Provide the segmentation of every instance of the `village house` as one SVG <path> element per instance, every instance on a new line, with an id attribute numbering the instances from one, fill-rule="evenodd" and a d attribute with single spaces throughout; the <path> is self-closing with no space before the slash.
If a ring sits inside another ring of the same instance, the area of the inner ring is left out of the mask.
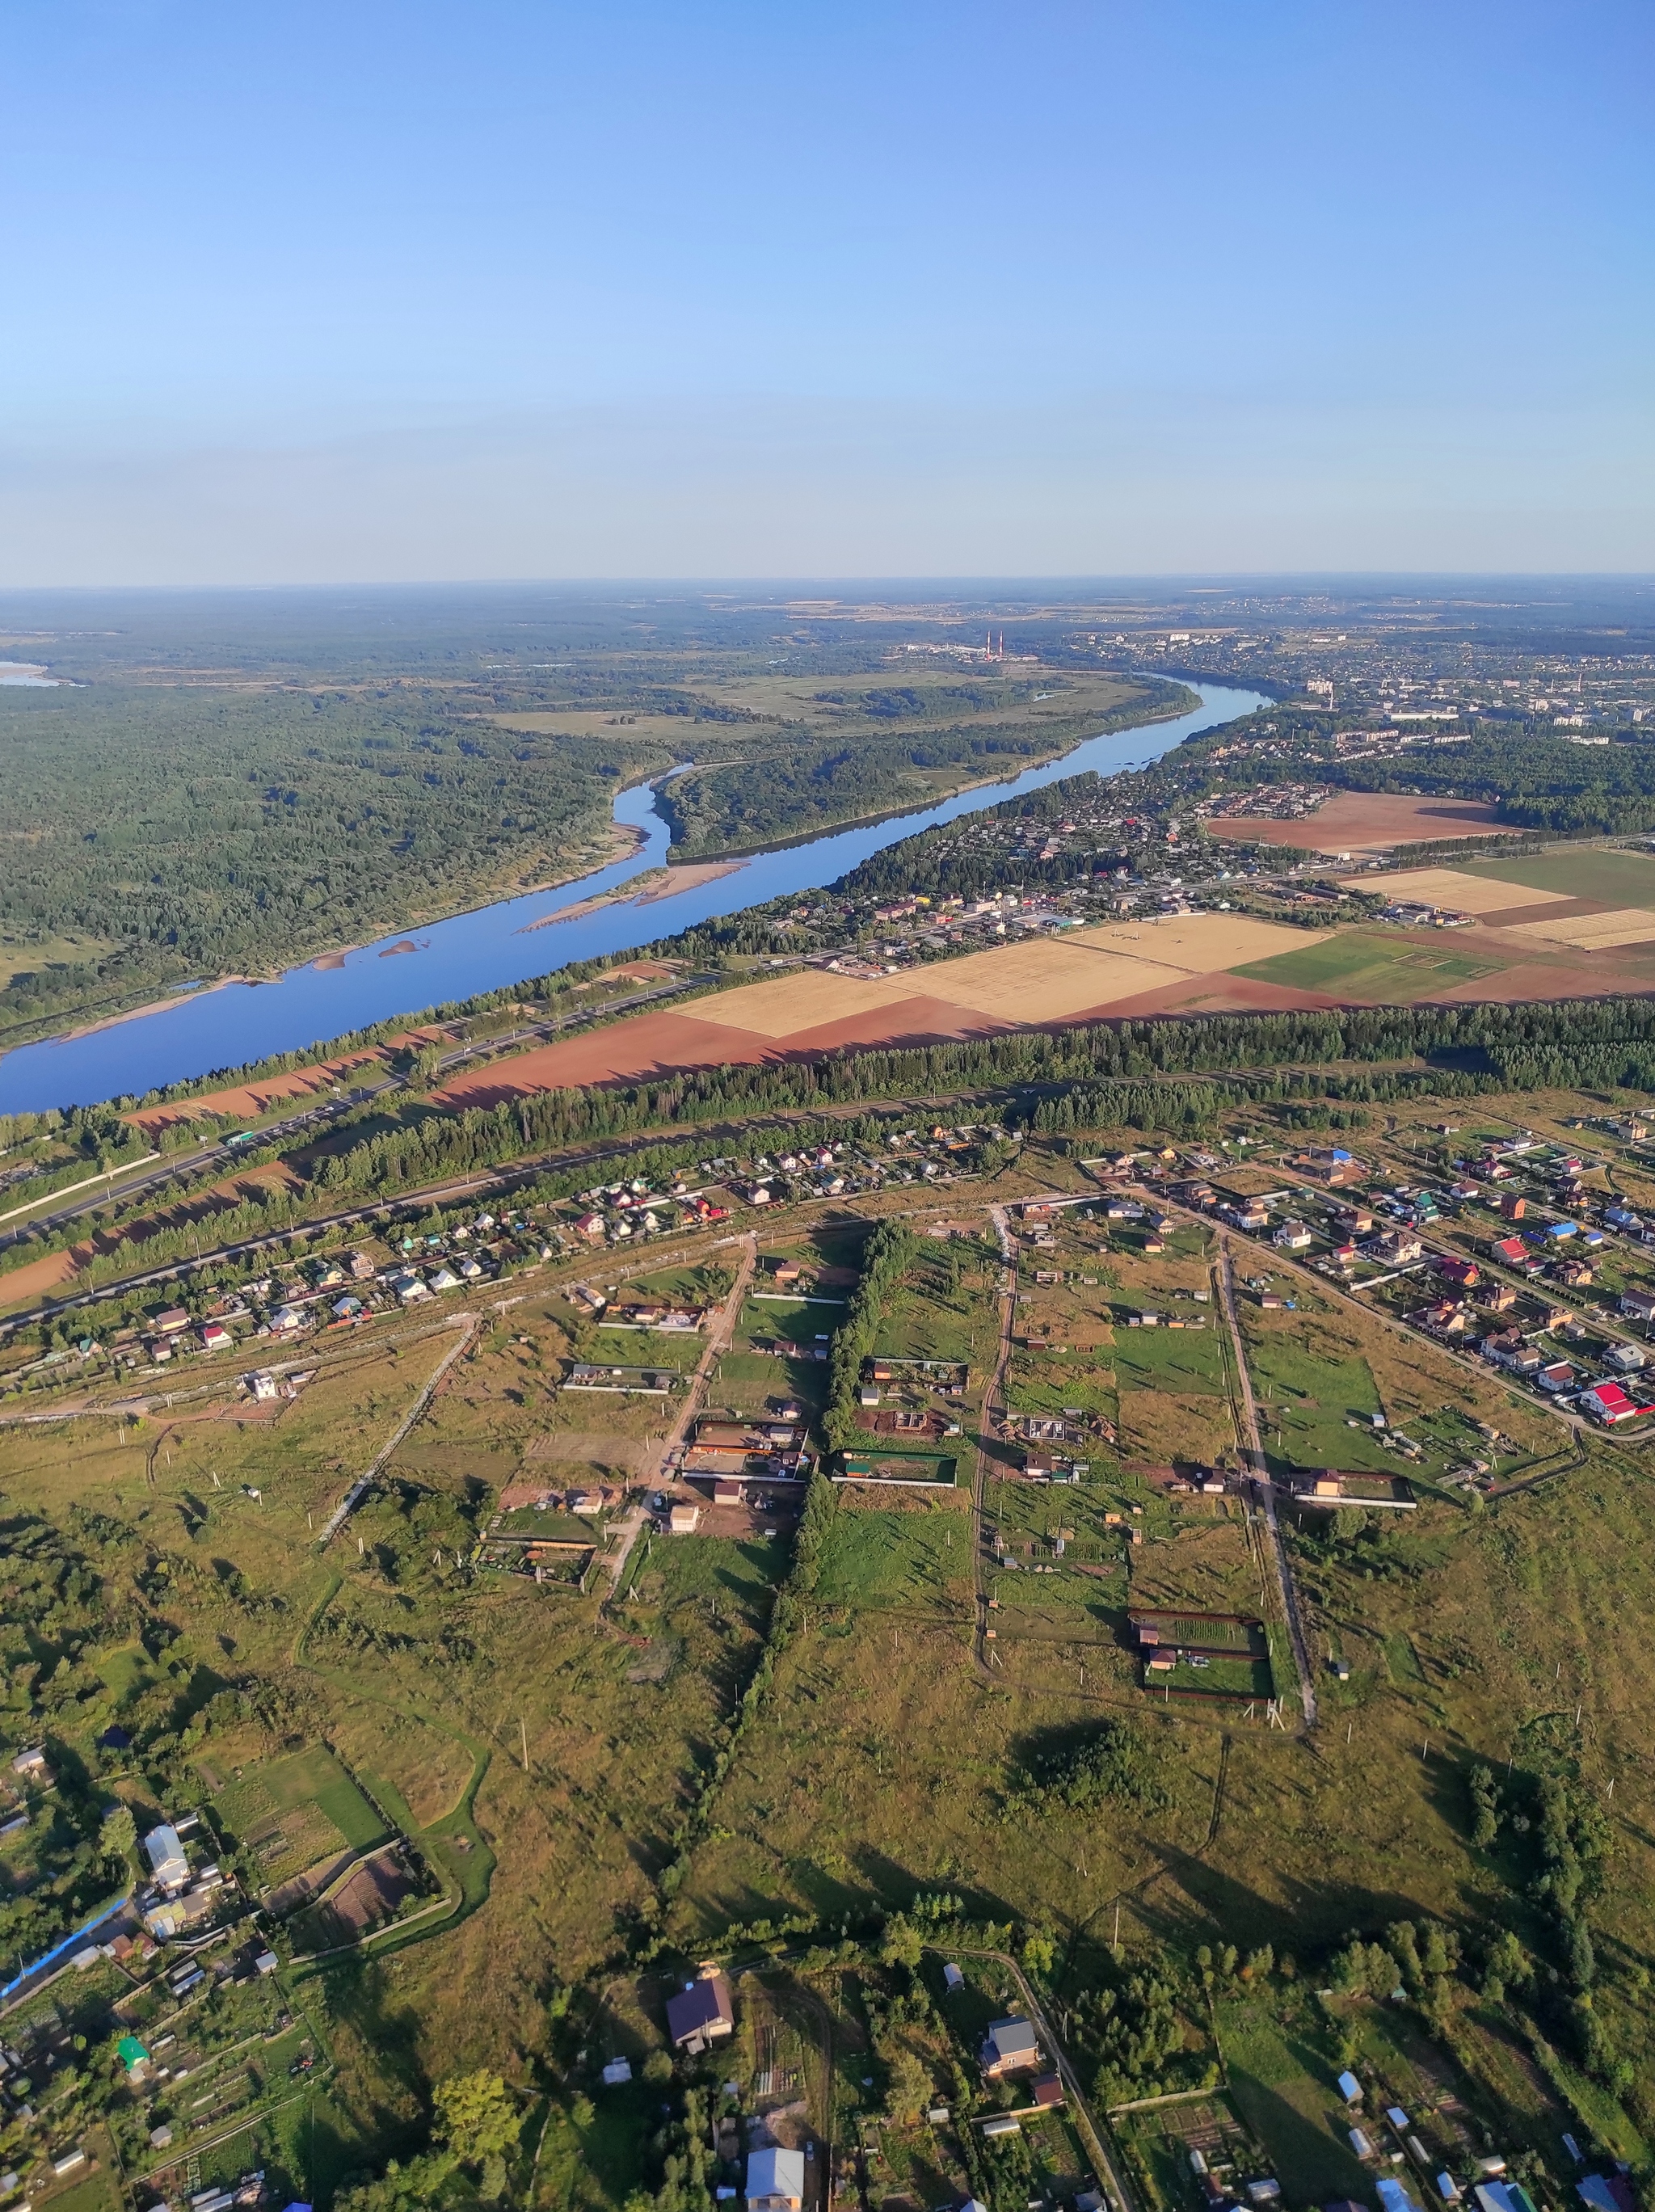
<path id="1" fill-rule="evenodd" d="M 711 1962 L 700 1967 L 696 1978 L 665 2002 L 669 2037 L 676 2047 L 694 2056 L 733 2034 L 735 2023 L 731 1989 L 723 1972 Z"/>
<path id="2" fill-rule="evenodd" d="M 1246 1231 L 1257 1231 L 1267 1226 L 1270 1218 L 1269 1209 L 1262 1201 L 1248 1200 L 1219 1206 L 1219 1216 L 1230 1226 Z"/>
<path id="3" fill-rule="evenodd" d="M 176 1829 L 165 1824 L 149 1832 L 143 1838 L 143 1848 L 155 1886 L 169 1896 L 180 1891 L 188 1884 L 189 1872 L 184 1846 Z"/>
<path id="4" fill-rule="evenodd" d="M 1405 1230 L 1387 1230 L 1374 1238 L 1364 1249 L 1367 1255 L 1385 1265 L 1397 1266 L 1410 1264 L 1422 1257 L 1423 1247 L 1419 1237 Z"/>
<path id="5" fill-rule="evenodd" d="M 1409 1311 L 1405 1317 L 1410 1325 L 1441 1337 L 1462 1334 L 1469 1326 L 1470 1316 L 1462 1305 L 1450 1301 L 1440 1301 L 1432 1304 Z"/>
<path id="6" fill-rule="evenodd" d="M 1342 1204 L 1330 1208 L 1331 1218 L 1339 1231 L 1349 1237 L 1360 1237 L 1372 1233 L 1375 1218 L 1370 1209 L 1361 1206 Z"/>
<path id="7" fill-rule="evenodd" d="M 805 2155 L 801 2150 L 775 2147 L 755 2150 L 749 2154 L 745 2191 L 748 2212 L 800 2212 L 804 2191 Z"/>
<path id="8" fill-rule="evenodd" d="M 1031 2023 L 1015 2015 L 991 2022 L 979 2055 L 985 2079 L 998 2079 L 1020 2071 L 1030 2070 L 1040 2064 L 1041 2052 Z"/>
<path id="9" fill-rule="evenodd" d="M 1581 1408 L 1610 1425 L 1630 1419 L 1644 1409 L 1634 1404 L 1620 1383 L 1605 1380 L 1582 1392 L 1579 1401 Z"/>
<path id="10" fill-rule="evenodd" d="M 1289 1164 L 1298 1171 L 1331 1188 L 1343 1188 L 1361 1181 L 1363 1172 L 1361 1166 L 1349 1152 L 1340 1148 L 1318 1148 L 1294 1158 Z"/>

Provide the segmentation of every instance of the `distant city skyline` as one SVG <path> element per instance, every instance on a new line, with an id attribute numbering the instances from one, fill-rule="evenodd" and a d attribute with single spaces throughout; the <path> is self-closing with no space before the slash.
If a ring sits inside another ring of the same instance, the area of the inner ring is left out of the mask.
<path id="1" fill-rule="evenodd" d="M 265 584 L 521 578 L 1104 575 L 1211 573 L 1652 571 L 1650 11 L 1628 4 L 846 4 L 832 10 L 654 4 L 284 5 L 255 16 L 185 0 L 23 0 L 7 19 L 12 97 L 0 173 L 10 220 L 0 401 L 0 585 Z"/>

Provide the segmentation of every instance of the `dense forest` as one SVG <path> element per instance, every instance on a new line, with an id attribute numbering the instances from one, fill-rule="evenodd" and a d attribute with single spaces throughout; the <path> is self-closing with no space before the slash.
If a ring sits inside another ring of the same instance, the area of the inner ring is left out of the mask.
<path id="1" fill-rule="evenodd" d="M 1655 828 L 1655 744 L 1643 740 L 1585 745 L 1526 726 L 1523 730 L 1438 750 L 1412 751 L 1397 761 L 1337 764 L 1326 770 L 1327 779 L 1357 789 L 1415 792 L 1484 800 L 1496 804 L 1501 817 L 1516 826 L 1560 833 L 1628 835 Z"/>
<path id="2" fill-rule="evenodd" d="M 9 857 L 0 880 L 0 921 L 11 976 L 0 998 L 0 1036 L 52 1011 L 64 1012 L 206 971 L 257 972 L 543 878 L 576 845 L 604 836 L 608 798 L 623 765 L 597 738 L 523 735 L 444 702 L 334 690 L 318 693 L 167 690 L 113 686 L 0 695 L 0 834 Z"/>
<path id="3" fill-rule="evenodd" d="M 975 701 L 977 688 L 952 686 L 923 693 L 894 690 L 821 695 L 828 702 L 845 698 L 876 723 L 915 720 L 924 728 L 886 736 L 879 728 L 855 737 L 800 730 L 778 751 L 677 777 L 662 792 L 661 809 L 672 824 L 674 857 L 689 860 L 787 841 L 828 826 L 924 805 L 940 793 L 926 779 L 926 771 L 954 770 L 968 781 L 1014 772 L 1018 763 L 1049 758 L 1089 737 L 1190 711 L 1198 702 L 1183 687 L 1148 678 L 1136 696 L 1112 710 L 1054 714 L 1040 720 L 949 725 L 937 720 L 935 706 L 906 702 Z M 1024 686 L 995 691 L 990 703 L 1006 706 Z"/>

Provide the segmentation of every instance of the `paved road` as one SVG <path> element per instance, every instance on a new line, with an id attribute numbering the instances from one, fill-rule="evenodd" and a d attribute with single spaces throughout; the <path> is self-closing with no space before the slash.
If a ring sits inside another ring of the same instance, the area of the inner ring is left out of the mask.
<path id="1" fill-rule="evenodd" d="M 1308 1729 L 1316 1726 L 1318 1712 L 1312 1669 L 1288 1559 L 1276 1512 L 1274 1491 L 1267 1467 L 1234 1297 L 1234 1269 L 1229 1237 L 1221 1238 L 1221 1258 L 1217 1273 L 1221 1305 L 1231 1338 L 1246 1432 L 1241 1442 L 1252 1481 L 1254 1497 L 1270 1540 L 1288 1632 L 1294 1661 L 1305 1725 Z"/>
<path id="2" fill-rule="evenodd" d="M 255 1129 L 256 1146 L 238 1147 L 216 1136 L 167 1155 L 127 1179 L 111 1178 L 97 1189 L 76 1194 L 74 1201 L 0 1230 L 0 1252 L 39 1234 L 52 1234 L 92 1213 L 114 1199 L 124 1204 L 212 1168 L 229 1172 L 249 1151 L 286 1145 L 309 1132 L 317 1132 L 362 1105 L 410 1087 L 409 1076 L 393 1073 L 347 1090 L 335 1085 L 332 1097 L 311 1098 L 300 1110 Z M 606 1018 L 724 979 L 697 973 L 591 1008 L 585 1008 L 456 1048 L 439 1058 L 436 1073 L 448 1075 L 478 1057 L 500 1054 L 550 1039 L 566 1029 L 589 1024 L 597 1014 Z"/>

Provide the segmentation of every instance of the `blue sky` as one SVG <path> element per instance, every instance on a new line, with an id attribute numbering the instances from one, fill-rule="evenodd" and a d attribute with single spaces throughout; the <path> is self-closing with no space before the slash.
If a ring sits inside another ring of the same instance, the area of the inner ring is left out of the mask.
<path id="1" fill-rule="evenodd" d="M 514 576 L 1113 574 L 1195 569 L 1652 569 L 1652 12 L 1647 6 L 1188 0 L 1131 4 L 567 4 L 283 0 L 258 10 L 185 0 L 15 0 L 7 14 L 0 374 L 0 582 L 272 582 Z"/>

